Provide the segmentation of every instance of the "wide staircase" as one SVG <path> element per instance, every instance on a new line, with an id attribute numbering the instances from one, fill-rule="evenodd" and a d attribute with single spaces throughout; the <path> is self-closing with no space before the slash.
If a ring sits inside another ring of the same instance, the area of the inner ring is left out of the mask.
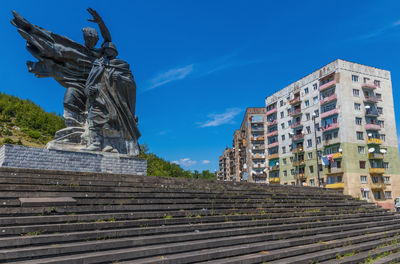
<path id="1" fill-rule="evenodd" d="M 0 168 L 0 263 L 52 263 L 56 264 L 99 263 L 234 263 L 398 263 L 400 259 L 400 215 L 376 207 L 372 204 L 343 195 L 337 192 L 318 188 L 193 180 L 174 178 L 87 173 L 77 173 Z"/>

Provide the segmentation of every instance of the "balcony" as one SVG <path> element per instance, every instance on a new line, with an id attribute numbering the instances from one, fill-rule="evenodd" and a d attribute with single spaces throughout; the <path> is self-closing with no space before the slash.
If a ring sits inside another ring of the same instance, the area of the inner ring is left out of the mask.
<path id="1" fill-rule="evenodd" d="M 266 136 L 269 137 L 275 136 L 278 135 L 278 130 L 276 130 L 274 131 L 269 133 L 268 132 Z"/>
<path id="2" fill-rule="evenodd" d="M 280 178 L 278 177 L 272 177 L 274 178 L 269 178 L 269 183 L 274 184 L 279 184 L 280 182 Z"/>
<path id="3" fill-rule="evenodd" d="M 365 116 L 376 117 L 377 117 L 381 114 L 376 110 L 366 110 L 365 112 Z"/>
<path id="4" fill-rule="evenodd" d="M 292 153 L 295 154 L 304 152 L 304 151 L 303 147 L 298 147 L 294 149 L 292 149 Z"/>
<path id="5" fill-rule="evenodd" d="M 293 161 L 292 165 L 293 163 L 293 166 L 297 167 L 295 166 L 304 166 L 305 164 L 305 160 L 301 160 L 299 161 Z"/>
<path id="6" fill-rule="evenodd" d="M 253 127 L 252 125 L 251 130 L 253 132 L 264 132 L 264 127 L 263 126 L 259 127 Z"/>
<path id="7" fill-rule="evenodd" d="M 333 109 L 329 111 L 323 113 L 322 112 L 320 116 L 321 118 L 325 118 L 339 113 L 339 109 L 338 108 L 334 108 L 336 109 Z"/>
<path id="8" fill-rule="evenodd" d="M 301 103 L 301 101 L 300 97 L 297 97 L 289 101 L 290 106 L 291 105 L 294 105 L 300 103 Z"/>
<path id="9" fill-rule="evenodd" d="M 268 157 L 269 160 L 275 159 L 279 158 L 279 153 L 273 153 L 275 154 L 270 154 Z"/>
<path id="10" fill-rule="evenodd" d="M 266 168 L 266 164 L 254 164 L 253 167 L 253 169 L 262 169 Z"/>
<path id="11" fill-rule="evenodd" d="M 367 140 L 367 144 L 373 144 L 380 145 L 382 144 L 382 140 L 378 138 L 368 138 Z"/>
<path id="12" fill-rule="evenodd" d="M 264 136 L 260 136 L 256 137 L 251 137 L 251 140 L 254 141 L 264 141 L 265 137 L 264 139 Z"/>
<path id="13" fill-rule="evenodd" d="M 342 153 L 340 152 L 336 152 L 338 153 L 333 153 L 332 156 L 333 159 L 337 159 L 342 158 Z"/>
<path id="14" fill-rule="evenodd" d="M 384 154 L 380 153 L 368 153 L 368 158 L 371 159 L 384 159 Z"/>
<path id="15" fill-rule="evenodd" d="M 371 189 L 380 190 L 385 190 L 386 188 L 386 186 L 384 182 L 379 182 L 377 183 L 372 183 L 371 185 Z"/>
<path id="16" fill-rule="evenodd" d="M 322 130 L 322 132 L 326 132 L 331 130 L 338 129 L 339 127 L 339 123 L 331 123 L 333 124 L 329 124 L 326 126 L 321 128 Z"/>
<path id="17" fill-rule="evenodd" d="M 251 158 L 256 159 L 265 159 L 265 155 L 257 154 L 251 156 L 253 157 Z"/>
<path id="18" fill-rule="evenodd" d="M 289 116 L 294 117 L 302 114 L 301 109 L 295 109 L 297 110 L 293 110 L 289 112 Z"/>
<path id="19" fill-rule="evenodd" d="M 376 103 L 381 100 L 381 99 L 375 96 L 373 96 L 365 95 L 364 97 L 364 101 L 370 103 Z"/>
<path id="20" fill-rule="evenodd" d="M 272 126 L 276 124 L 277 124 L 277 120 L 275 120 L 267 122 L 267 126 Z"/>
<path id="21" fill-rule="evenodd" d="M 327 174 L 339 174 L 344 172 L 342 168 L 334 167 L 330 168 L 329 167 Z"/>
<path id="22" fill-rule="evenodd" d="M 370 174 L 384 174 L 386 171 L 386 169 L 384 168 L 370 168 L 369 170 Z"/>
<path id="23" fill-rule="evenodd" d="M 301 140 L 304 138 L 304 134 L 300 133 L 302 134 L 297 134 L 292 136 L 292 140 L 294 141 Z"/>
<path id="24" fill-rule="evenodd" d="M 294 123 L 291 124 L 291 128 L 294 129 L 298 127 L 303 126 L 303 125 L 301 121 Z"/>
<path id="25" fill-rule="evenodd" d="M 300 173 L 299 173 L 296 175 L 298 179 L 299 178 L 301 180 L 306 180 L 306 176 L 304 172 Z"/>
<path id="26" fill-rule="evenodd" d="M 266 112 L 266 114 L 267 116 L 277 112 L 277 108 L 274 108 Z"/>
<path id="27" fill-rule="evenodd" d="M 372 84 L 364 83 L 360 86 L 364 89 L 372 89 L 373 90 L 377 88 L 375 84 Z"/>
<path id="28" fill-rule="evenodd" d="M 336 182 L 338 183 L 326 184 L 326 188 L 333 189 L 343 189 L 344 187 L 344 182 Z"/>
<path id="29" fill-rule="evenodd" d="M 266 147 L 271 148 L 279 146 L 279 142 L 275 142 L 270 144 Z"/>
<path id="30" fill-rule="evenodd" d="M 332 101 L 337 100 L 337 94 L 333 94 L 328 97 L 326 97 L 321 100 L 320 101 L 320 105 L 323 105 L 327 103 Z"/>
<path id="31" fill-rule="evenodd" d="M 320 92 L 325 90 L 335 85 L 336 85 L 336 80 L 332 80 L 332 81 L 326 83 L 320 86 L 319 89 Z"/>
<path id="32" fill-rule="evenodd" d="M 270 170 L 271 171 L 275 171 L 279 170 L 279 165 L 275 165 L 271 167 Z"/>
<path id="33" fill-rule="evenodd" d="M 366 130 L 379 130 L 381 129 L 380 125 L 374 124 L 366 124 L 365 127 Z"/>
<path id="34" fill-rule="evenodd" d="M 257 124 L 262 123 L 263 123 L 263 118 L 254 118 L 250 117 L 250 122 L 255 124 L 259 123 Z"/>

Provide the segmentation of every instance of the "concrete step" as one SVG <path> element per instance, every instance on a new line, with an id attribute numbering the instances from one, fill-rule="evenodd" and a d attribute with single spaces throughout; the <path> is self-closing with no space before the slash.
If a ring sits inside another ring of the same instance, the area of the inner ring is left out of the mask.
<path id="1" fill-rule="evenodd" d="M 63 257 L 54 257 L 50 259 L 41 258 L 39 263 L 79 263 L 84 258 L 85 263 L 93 263 L 108 262 L 126 259 L 132 259 L 145 258 L 149 256 L 172 254 L 179 252 L 190 252 L 177 255 L 180 257 L 167 258 L 174 260 L 167 263 L 192 263 L 195 261 L 204 260 L 212 252 L 218 253 L 224 246 L 226 255 L 227 250 L 234 254 L 238 254 L 252 250 L 260 246 L 268 246 L 274 248 L 279 248 L 283 246 L 301 245 L 315 243 L 315 235 L 311 235 L 310 237 L 304 236 L 292 239 L 266 242 L 272 238 L 267 234 L 257 234 L 253 236 L 246 235 L 242 236 L 221 238 L 212 239 L 196 240 L 189 243 L 185 242 L 173 243 L 166 243 L 159 245 L 144 246 L 133 248 L 129 248 L 131 245 L 126 240 L 124 248 L 113 250 L 102 251 L 101 247 L 99 247 L 99 252 L 95 252 L 72 255 L 67 258 Z M 383 236 L 390 236 L 394 231 L 389 232 L 379 233 L 373 235 L 374 237 Z M 57 246 L 53 251 L 61 255 L 63 251 L 60 249 L 69 248 Z M 12 256 L 11 250 L 7 252 L 2 252 L 5 257 Z M 339 233 L 343 237 L 348 237 L 350 233 Z M 333 235 L 336 239 L 338 235 L 333 229 Z M 77 244 L 75 248 L 83 248 L 83 245 Z M 140 259 L 131 263 L 142 263 Z M 154 263 L 147 260 L 143 263 Z M 188 260 L 182 262 L 182 258 Z M 366 241 L 368 237 L 363 236 Z M 42 253 L 47 252 L 45 248 Z M 100 242 L 96 242 L 98 247 Z M 15 252 L 16 256 L 18 256 L 18 252 Z M 25 263 L 31 263 L 29 260 Z M 293 242 L 288 244 L 288 241 Z M 382 228 L 388 228 L 387 226 Z M 250 247 L 247 245 L 253 245 Z"/>
<path id="2" fill-rule="evenodd" d="M 383 255 L 378 258 L 374 259 L 374 264 L 391 264 L 400 263 L 400 253 L 398 249 L 397 250 L 393 250 L 391 255 L 389 250 L 389 254 L 386 255 L 386 257 L 384 253 Z"/>
<path id="3" fill-rule="evenodd" d="M 300 220 L 295 223 L 289 224 L 285 223 L 285 221 L 274 221 L 269 219 L 232 221 L 224 222 L 205 223 L 195 224 L 191 223 L 189 224 L 167 225 L 159 227 L 154 227 L 154 233 L 161 232 L 183 232 L 197 230 L 205 230 L 220 229 L 234 227 L 269 226 L 264 231 L 272 232 L 277 231 L 295 229 L 303 229 L 308 228 L 311 226 L 316 227 L 361 223 L 373 221 L 382 221 L 395 223 L 400 220 L 397 216 L 390 215 L 388 216 L 382 216 L 363 218 L 356 218 L 333 220 L 330 219 L 325 221 L 309 221 L 303 222 Z M 47 233 L 80 231 L 109 229 L 138 227 L 140 233 L 143 226 L 147 222 L 133 220 L 117 221 L 111 218 L 110 219 L 92 222 L 77 223 L 45 224 L 26 226 L 14 226 L 2 227 L 1 230 L 0 236 L 21 235 L 32 233 L 38 233 L 43 234 Z M 149 227 L 145 229 L 148 234 L 151 228 Z"/>

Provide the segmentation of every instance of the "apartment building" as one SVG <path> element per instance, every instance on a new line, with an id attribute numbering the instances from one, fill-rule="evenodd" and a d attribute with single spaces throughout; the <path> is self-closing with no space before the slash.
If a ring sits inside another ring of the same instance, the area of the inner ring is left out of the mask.
<path id="1" fill-rule="evenodd" d="M 219 156 L 219 169 L 217 172 L 217 179 L 219 180 L 226 181 L 230 181 L 234 180 L 235 172 L 236 168 L 235 165 L 234 152 L 233 148 L 226 147 L 221 156 Z"/>
<path id="2" fill-rule="evenodd" d="M 317 186 L 322 186 L 339 190 L 347 194 L 374 202 L 388 208 L 393 208 L 394 197 L 400 197 L 400 164 L 396 129 L 390 72 L 388 71 L 342 60 L 336 60 L 266 98 L 265 129 L 265 151 L 267 158 L 269 183 Z"/>
<path id="3" fill-rule="evenodd" d="M 265 115 L 266 111 L 265 107 L 250 107 L 246 109 L 240 129 L 234 132 L 233 147 L 235 151 L 236 160 L 235 165 L 237 168 L 236 181 L 243 181 L 264 183 L 268 183 L 268 178 L 265 151 L 266 150 L 265 143 Z"/>

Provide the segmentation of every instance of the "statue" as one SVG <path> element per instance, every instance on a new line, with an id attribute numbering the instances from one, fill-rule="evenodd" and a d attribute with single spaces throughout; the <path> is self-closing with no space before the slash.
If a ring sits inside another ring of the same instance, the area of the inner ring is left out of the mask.
<path id="1" fill-rule="evenodd" d="M 102 19 L 95 10 L 89 8 L 88 12 L 94 17 L 88 20 L 97 24 L 104 40 L 100 48 L 95 48 L 99 38 L 96 29 L 88 27 L 82 29 L 84 41 L 84 45 L 77 43 L 66 37 L 61 36 L 30 23 L 19 14 L 13 11 L 14 18 L 11 22 L 26 41 L 26 49 L 39 61 L 35 62 L 27 61 L 28 71 L 34 73 L 36 77 L 52 77 L 61 85 L 66 88 L 63 104 L 64 108 L 64 117 L 66 128 L 56 132 L 55 139 L 47 144 L 46 148 L 53 149 L 68 150 L 99 151 L 126 154 L 133 156 L 139 155 L 139 148 L 138 141 L 140 133 L 137 127 L 138 119 L 135 115 L 136 85 L 128 63 L 117 58 L 118 52 L 115 46 L 111 41 L 111 36 Z"/>

